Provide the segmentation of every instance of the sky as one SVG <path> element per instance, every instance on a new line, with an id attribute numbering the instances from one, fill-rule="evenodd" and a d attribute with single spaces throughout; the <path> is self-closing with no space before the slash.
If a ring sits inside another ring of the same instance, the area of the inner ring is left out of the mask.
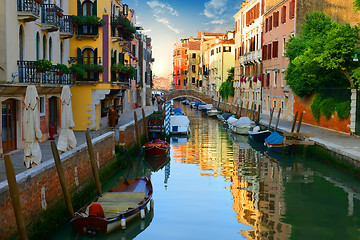
<path id="1" fill-rule="evenodd" d="M 197 31 L 220 32 L 225 32 L 234 29 L 235 21 L 233 17 L 235 13 L 239 11 L 242 0 L 122 0 L 123 4 L 127 4 L 131 8 L 135 8 L 136 20 L 136 26 L 140 26 L 144 29 L 142 33 L 152 38 L 152 43 L 153 57 L 155 61 L 152 68 L 154 76 L 168 78 L 172 71 L 172 55 L 175 43 L 185 38 L 197 37 Z"/>

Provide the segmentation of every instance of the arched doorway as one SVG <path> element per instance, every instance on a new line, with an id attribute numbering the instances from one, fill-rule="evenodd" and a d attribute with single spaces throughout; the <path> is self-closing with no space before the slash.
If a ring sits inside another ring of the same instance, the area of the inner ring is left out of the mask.
<path id="1" fill-rule="evenodd" d="M 4 153 L 17 149 L 16 126 L 16 100 L 10 99 L 11 100 L 7 100 L 2 103 L 2 145 Z"/>

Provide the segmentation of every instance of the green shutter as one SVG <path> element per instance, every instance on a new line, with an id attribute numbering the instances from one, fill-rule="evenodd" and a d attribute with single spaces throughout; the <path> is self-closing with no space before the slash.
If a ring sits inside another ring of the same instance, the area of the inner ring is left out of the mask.
<path id="1" fill-rule="evenodd" d="M 97 60 L 98 55 L 98 51 L 97 47 L 94 51 L 94 64 L 98 64 L 98 58 Z"/>
<path id="2" fill-rule="evenodd" d="M 96 16 L 97 16 L 97 0 L 95 0 L 93 4 L 93 15 Z"/>
<path id="3" fill-rule="evenodd" d="M 119 53 L 119 62 L 123 64 L 124 64 L 124 53 Z"/>
<path id="4" fill-rule="evenodd" d="M 77 14 L 78 16 L 82 16 L 82 5 L 80 0 L 77 0 Z"/>
<path id="5" fill-rule="evenodd" d="M 115 49 L 114 54 L 114 62 L 116 65 L 116 63 L 117 49 L 116 51 Z"/>
<path id="6" fill-rule="evenodd" d="M 82 52 L 80 48 L 77 48 L 77 52 L 78 64 L 83 64 Z"/>

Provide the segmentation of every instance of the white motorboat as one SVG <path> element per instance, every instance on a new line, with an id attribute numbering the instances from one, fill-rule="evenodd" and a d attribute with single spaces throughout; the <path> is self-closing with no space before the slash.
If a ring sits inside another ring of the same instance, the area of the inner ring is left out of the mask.
<path id="1" fill-rule="evenodd" d="M 216 116 L 222 112 L 216 109 L 217 108 L 213 108 L 207 111 L 208 116 Z"/>
<path id="2" fill-rule="evenodd" d="M 170 117 L 170 134 L 190 134 L 190 122 L 188 117 L 184 114 L 180 112 L 175 112 L 173 116 L 172 114 Z"/>
<path id="3" fill-rule="evenodd" d="M 250 118 L 246 117 L 241 117 L 238 121 L 234 122 L 233 121 L 230 125 L 229 123 L 229 129 L 233 132 L 237 134 L 248 135 L 248 132 L 255 126 L 255 122 L 250 120 Z"/>

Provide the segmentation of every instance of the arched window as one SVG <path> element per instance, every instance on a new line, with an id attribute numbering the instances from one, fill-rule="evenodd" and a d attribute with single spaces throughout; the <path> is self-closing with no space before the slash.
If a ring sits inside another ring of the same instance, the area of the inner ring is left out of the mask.
<path id="1" fill-rule="evenodd" d="M 22 24 L 19 29 L 19 60 L 22 61 L 24 60 L 24 30 Z"/>
<path id="2" fill-rule="evenodd" d="M 50 36 L 49 41 L 49 51 L 48 55 L 49 57 L 49 61 L 52 61 L 52 39 Z"/>
<path id="3" fill-rule="evenodd" d="M 82 52 L 83 60 L 84 65 L 89 65 L 96 64 L 95 57 L 95 53 L 93 49 L 89 48 L 85 48 Z M 91 71 L 87 71 L 84 77 L 84 79 L 89 80 L 94 80 L 95 78 L 95 73 Z"/>
<path id="4" fill-rule="evenodd" d="M 39 60 L 40 58 L 40 36 L 39 32 L 37 32 L 36 37 L 36 60 Z"/>
<path id="5" fill-rule="evenodd" d="M 46 44 L 47 46 L 46 41 L 46 36 L 44 33 L 43 38 L 43 59 L 46 59 L 46 53 L 47 47 Z"/>
<path id="6" fill-rule="evenodd" d="M 82 10 L 83 16 L 86 16 L 93 15 L 93 3 L 91 1 L 87 0 L 83 2 L 82 6 Z"/>

